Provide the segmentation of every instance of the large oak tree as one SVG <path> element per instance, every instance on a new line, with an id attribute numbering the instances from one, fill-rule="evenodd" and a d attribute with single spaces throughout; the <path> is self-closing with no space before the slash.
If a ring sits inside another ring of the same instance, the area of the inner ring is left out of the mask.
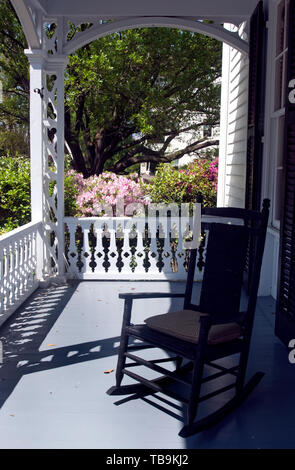
<path id="1" fill-rule="evenodd" d="M 220 85 L 218 81 L 221 74 L 221 44 L 213 39 L 191 32 L 165 28 L 145 28 L 126 31 L 101 38 L 82 48 L 70 56 L 70 61 L 66 71 L 65 92 L 65 138 L 72 155 L 74 168 L 86 177 L 107 170 L 123 174 L 134 165 L 143 162 L 170 162 L 188 153 L 195 154 L 199 149 L 215 145 L 218 141 L 200 137 L 200 129 L 203 124 L 214 125 L 219 123 Z M 5 122 L 13 118 L 15 127 L 23 128 L 28 122 L 29 77 L 27 60 L 23 52 L 26 42 L 18 21 L 8 0 L 0 0 L 0 72 L 4 82 L 4 100 L 0 107 L 0 121 Z M 190 131 L 190 140 L 184 148 L 171 151 L 171 144 L 178 136 L 183 136 Z M 73 25 L 72 35 L 76 31 Z M 89 25 L 81 25 L 85 29 Z"/>

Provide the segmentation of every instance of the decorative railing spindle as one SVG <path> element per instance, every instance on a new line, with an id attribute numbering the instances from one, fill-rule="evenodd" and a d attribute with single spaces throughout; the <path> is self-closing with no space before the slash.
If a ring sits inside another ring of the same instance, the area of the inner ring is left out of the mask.
<path id="1" fill-rule="evenodd" d="M 12 312 L 38 287 L 39 283 L 36 277 L 37 263 L 37 245 L 36 240 L 42 224 L 40 223 L 31 223 L 10 232 L 0 237 L 0 326 Z"/>
<path id="2" fill-rule="evenodd" d="M 65 224 L 67 228 L 65 242 L 66 246 L 67 270 L 68 274 L 79 279 L 126 279 L 160 279 L 185 280 L 187 272 L 187 265 L 186 261 L 187 251 L 184 246 L 182 233 L 180 229 L 180 220 L 175 218 L 164 220 L 165 226 L 161 225 L 157 218 L 146 219 L 139 217 L 128 218 L 124 217 L 113 218 L 107 217 L 77 218 L 65 217 Z M 202 279 L 202 272 L 197 275 Z"/>

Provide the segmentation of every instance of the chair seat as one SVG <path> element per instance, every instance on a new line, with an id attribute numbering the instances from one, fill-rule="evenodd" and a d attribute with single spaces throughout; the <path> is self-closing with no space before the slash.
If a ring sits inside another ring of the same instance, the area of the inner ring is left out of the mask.
<path id="1" fill-rule="evenodd" d="M 197 343 L 199 338 L 200 324 L 200 317 L 206 314 L 191 310 L 180 310 L 182 311 L 171 312 L 164 314 L 152 316 L 146 319 L 145 320 L 146 325 L 150 328 L 174 337 L 193 343 Z M 234 340 L 240 337 L 242 333 L 241 327 L 238 323 L 232 322 L 232 323 L 213 325 L 210 329 L 208 337 L 208 344 L 219 344 Z"/>

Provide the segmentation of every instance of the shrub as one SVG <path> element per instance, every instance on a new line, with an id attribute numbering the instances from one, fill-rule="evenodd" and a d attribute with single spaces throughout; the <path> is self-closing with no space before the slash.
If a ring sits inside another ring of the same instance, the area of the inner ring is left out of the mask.
<path id="1" fill-rule="evenodd" d="M 28 158 L 22 157 L 0 157 L 0 233 L 12 230 L 17 227 L 28 223 L 31 219 L 30 196 L 30 162 Z"/>
<path id="2" fill-rule="evenodd" d="M 134 173 L 127 176 L 120 176 L 110 172 L 106 172 L 99 176 L 93 176 L 84 180 L 82 175 L 72 170 L 66 172 L 65 181 L 65 216 L 96 216 L 103 215 L 101 204 L 108 204 L 114 210 L 118 200 L 124 200 L 124 212 L 128 204 L 137 203 L 147 205 L 150 199 L 154 203 L 169 202 L 195 202 L 200 194 L 206 207 L 216 205 L 217 181 L 217 159 L 196 159 L 193 163 L 179 170 L 170 164 L 159 164 L 155 176 L 150 184 L 143 184 Z M 0 234 L 25 224 L 29 222 L 31 217 L 30 200 L 30 160 L 24 157 L 0 157 Z M 53 181 L 50 188 L 52 192 L 55 183 Z"/>
<path id="3" fill-rule="evenodd" d="M 137 175 L 119 176 L 110 172 L 105 172 L 98 176 L 92 176 L 84 180 L 82 174 L 76 173 L 73 169 L 66 174 L 67 187 L 69 187 L 69 191 L 66 195 L 66 212 L 71 212 L 71 215 L 87 217 L 104 215 L 104 205 L 108 205 L 111 209 L 114 216 L 116 204 L 121 200 L 124 204 L 124 214 L 127 205 L 135 203 L 140 203 L 146 205 L 148 202 L 145 197 L 145 193 L 141 185 L 137 180 Z"/>
<path id="4" fill-rule="evenodd" d="M 171 164 L 167 164 L 163 163 L 158 165 L 156 173 L 151 183 L 145 185 L 145 190 L 153 202 L 158 203 L 177 203 L 196 202 L 199 195 L 203 197 L 203 206 L 212 206 L 216 205 L 217 187 L 217 181 L 218 163 L 217 159 L 212 160 L 204 159 L 196 159 L 193 163 L 182 169 L 177 169 Z"/>
<path id="5" fill-rule="evenodd" d="M 64 181 L 64 204 L 65 216 L 74 216 L 78 211 L 77 199 L 79 192 L 79 187 L 76 175 L 78 175 L 74 171 L 70 171 L 66 173 Z"/>

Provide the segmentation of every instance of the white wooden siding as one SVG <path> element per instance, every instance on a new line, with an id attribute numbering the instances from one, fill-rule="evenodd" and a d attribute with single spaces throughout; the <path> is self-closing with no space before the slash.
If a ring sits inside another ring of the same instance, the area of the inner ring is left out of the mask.
<path id="1" fill-rule="evenodd" d="M 245 201 L 246 165 L 247 139 L 248 94 L 248 56 L 223 43 L 222 97 L 221 106 L 221 119 L 220 142 L 218 194 L 218 206 L 227 206 L 244 207 Z"/>

